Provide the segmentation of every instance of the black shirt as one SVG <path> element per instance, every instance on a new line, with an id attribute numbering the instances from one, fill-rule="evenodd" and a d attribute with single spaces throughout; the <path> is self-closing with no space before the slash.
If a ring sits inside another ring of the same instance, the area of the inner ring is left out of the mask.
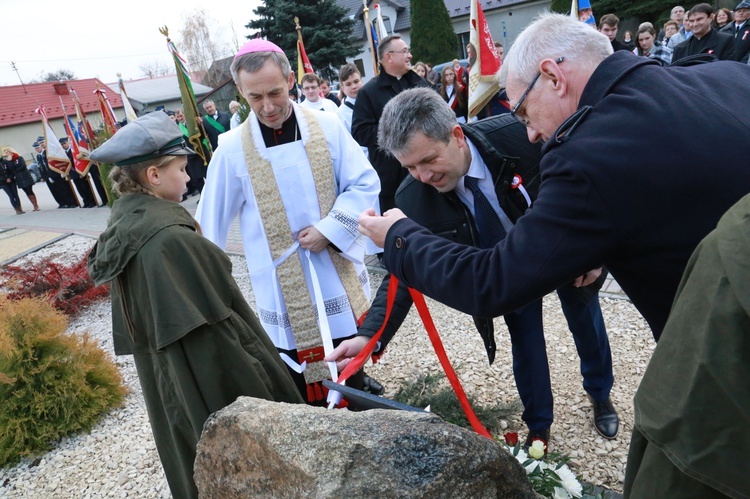
<path id="1" fill-rule="evenodd" d="M 299 131 L 293 108 L 290 115 L 282 124 L 281 128 L 277 129 L 270 128 L 259 121 L 260 128 L 266 147 L 270 148 L 275 146 L 293 142 L 297 140 L 302 140 Z"/>

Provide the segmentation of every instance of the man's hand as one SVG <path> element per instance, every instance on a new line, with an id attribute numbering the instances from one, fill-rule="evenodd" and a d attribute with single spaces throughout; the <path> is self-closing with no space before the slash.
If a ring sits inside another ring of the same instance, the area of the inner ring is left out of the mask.
<path id="1" fill-rule="evenodd" d="M 351 361 L 365 346 L 370 339 L 368 336 L 354 336 L 356 337 L 344 341 L 323 359 L 328 362 L 332 361 L 336 361 L 339 372 L 343 371 L 344 369 Z"/>
<path id="2" fill-rule="evenodd" d="M 370 208 L 361 214 L 359 218 L 359 231 L 363 234 L 368 237 L 379 247 L 384 247 L 386 236 L 391 226 L 400 219 L 407 218 L 405 214 L 399 209 L 396 208 L 386 211 L 383 216 L 378 216 L 374 209 Z"/>
<path id="3" fill-rule="evenodd" d="M 300 231 L 298 235 L 298 241 L 301 247 L 316 253 L 320 252 L 328 246 L 330 242 L 324 235 L 313 226 L 310 226 Z"/>
<path id="4" fill-rule="evenodd" d="M 589 285 L 593 283 L 601 275 L 602 269 L 601 267 L 590 271 L 575 279 L 573 283 L 574 287 L 584 287 Z"/>

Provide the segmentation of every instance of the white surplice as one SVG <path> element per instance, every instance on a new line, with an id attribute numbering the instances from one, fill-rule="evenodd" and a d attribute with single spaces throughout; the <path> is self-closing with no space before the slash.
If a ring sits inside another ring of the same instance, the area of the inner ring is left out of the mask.
<path id="1" fill-rule="evenodd" d="M 265 146 L 256 115 L 252 112 L 248 118 L 253 140 L 261 157 L 271 163 L 295 241 L 300 230 L 313 225 L 339 249 L 344 257 L 353 262 L 368 299 L 369 284 L 363 260 L 365 239 L 358 231 L 358 215 L 372 206 L 378 211 L 379 178 L 360 148 L 334 113 L 315 113 L 325 136 L 333 165 L 337 198 L 329 214 L 321 219 L 312 173 L 304 145 L 311 135 L 303 113 L 295 104 L 295 113 L 302 140 L 269 148 Z M 274 271 L 274 262 L 256 201 L 241 142 L 242 126 L 222 134 L 219 138 L 220 143 L 212 158 L 196 216 L 205 237 L 225 250 L 229 227 L 238 213 L 247 263 L 260 321 L 273 342 L 278 348 L 289 350 L 296 348 L 280 287 Z M 319 281 L 332 338 L 346 337 L 356 333 L 356 322 L 346 294 L 328 253 L 324 251 L 310 254 Z M 300 258 L 310 298 L 310 313 L 315 314 L 313 286 L 304 249 L 298 248 L 290 258 Z"/>

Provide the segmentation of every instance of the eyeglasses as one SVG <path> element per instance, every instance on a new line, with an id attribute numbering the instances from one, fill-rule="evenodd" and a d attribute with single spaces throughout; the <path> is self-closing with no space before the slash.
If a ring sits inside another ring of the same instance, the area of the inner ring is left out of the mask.
<path id="1" fill-rule="evenodd" d="M 405 48 L 406 49 L 395 51 L 389 51 L 386 53 L 390 54 L 395 53 L 406 54 L 411 53 L 411 51 L 409 47 Z"/>
<path id="2" fill-rule="evenodd" d="M 316 85 L 317 86 L 312 86 L 304 87 L 303 85 L 302 90 L 305 91 L 309 91 L 316 90 L 320 87 Z"/>
<path id="3" fill-rule="evenodd" d="M 541 75 L 541 70 L 533 78 L 528 86 L 512 109 L 511 108 L 510 114 L 527 127 L 531 125 L 528 120 L 517 115 L 517 113 L 525 101 L 528 95 Z M 559 64 L 564 61 L 565 58 L 562 56 L 555 60 L 555 63 Z"/>

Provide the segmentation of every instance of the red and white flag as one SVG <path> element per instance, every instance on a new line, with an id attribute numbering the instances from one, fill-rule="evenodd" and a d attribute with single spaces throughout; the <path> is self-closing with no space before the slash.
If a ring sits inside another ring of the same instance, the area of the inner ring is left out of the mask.
<path id="1" fill-rule="evenodd" d="M 91 165 L 89 158 L 88 160 L 89 151 L 81 146 L 78 141 L 75 133 L 72 127 L 72 122 L 64 108 L 63 109 L 65 113 L 64 122 L 65 129 L 68 136 L 72 154 L 74 159 L 74 168 L 82 177 L 87 175 Z"/>
<path id="2" fill-rule="evenodd" d="M 135 121 L 137 119 L 137 115 L 132 105 L 129 101 L 125 88 L 123 80 L 118 72 L 118 83 L 120 90 L 120 96 L 123 103 L 123 107 L 125 114 L 128 123 Z"/>
<path id="3" fill-rule="evenodd" d="M 301 38 L 301 33 L 297 42 L 298 62 L 298 68 L 297 72 L 298 78 L 298 83 L 301 84 L 302 77 L 304 73 L 315 73 L 306 53 L 302 39 Z"/>
<path id="4" fill-rule="evenodd" d="M 92 149 L 98 147 L 98 141 L 95 133 L 85 113 L 75 90 L 71 89 L 75 105 L 79 131 L 79 136 L 81 136 L 82 141 L 86 144 L 88 149 Z"/>
<path id="5" fill-rule="evenodd" d="M 382 15 L 382 10 L 379 4 L 375 3 L 377 4 L 373 4 L 373 9 L 377 11 L 376 19 L 376 23 L 378 34 L 379 41 L 388 36 L 388 34 Z"/>
<path id="6" fill-rule="evenodd" d="M 58 138 L 50 126 L 43 104 L 35 111 L 41 115 L 46 147 L 47 159 L 50 169 L 66 177 L 67 177 L 71 167 L 71 163 L 65 151 L 60 144 Z"/>
<path id="7" fill-rule="evenodd" d="M 477 0 L 472 0 L 470 18 L 470 42 L 474 49 L 474 61 L 470 60 L 468 97 L 469 111 L 469 118 L 475 117 L 479 112 L 492 98 L 500 90 L 496 75 L 502 64 L 499 57 L 481 6 Z"/>
<path id="8" fill-rule="evenodd" d="M 110 135 L 114 135 L 117 130 L 116 124 L 117 122 L 113 109 L 110 104 L 104 90 L 100 89 L 97 84 L 97 89 L 93 91 L 98 96 L 100 110 L 105 128 L 106 128 Z"/>

